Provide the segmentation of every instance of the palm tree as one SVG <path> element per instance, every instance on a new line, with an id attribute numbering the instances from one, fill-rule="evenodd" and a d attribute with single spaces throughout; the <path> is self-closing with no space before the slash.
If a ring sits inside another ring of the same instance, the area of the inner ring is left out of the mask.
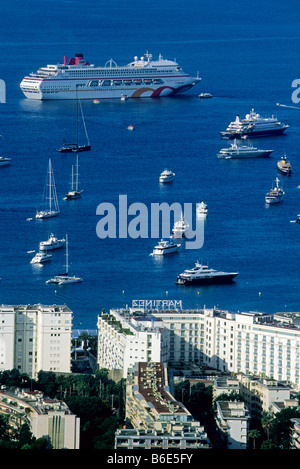
<path id="1" fill-rule="evenodd" d="M 272 425 L 274 418 L 274 416 L 269 412 L 264 411 L 262 414 L 261 422 L 262 428 L 266 431 L 267 435 L 267 439 L 269 440 L 269 437 L 270 429 Z"/>
<path id="2" fill-rule="evenodd" d="M 255 440 L 259 438 L 260 438 L 261 435 L 259 431 L 255 429 L 251 430 L 250 430 L 248 434 L 249 438 L 252 438 L 253 440 L 253 449 L 255 449 Z"/>

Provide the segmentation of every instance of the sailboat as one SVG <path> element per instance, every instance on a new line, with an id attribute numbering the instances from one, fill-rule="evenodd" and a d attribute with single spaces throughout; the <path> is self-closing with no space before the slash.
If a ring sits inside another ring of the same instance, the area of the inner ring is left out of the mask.
<path id="1" fill-rule="evenodd" d="M 80 198 L 83 191 L 79 189 L 79 182 L 78 163 L 78 155 L 76 155 L 76 164 L 75 169 L 76 167 L 75 175 L 74 172 L 74 167 L 72 164 L 72 172 L 71 185 L 71 189 L 66 195 L 66 197 L 68 200 L 73 199 Z"/>
<path id="2" fill-rule="evenodd" d="M 69 276 L 69 271 L 68 273 L 69 268 L 68 263 L 68 237 L 66 234 L 66 272 L 62 274 L 60 274 L 46 281 L 47 284 L 51 283 L 61 285 L 75 283 L 79 283 L 83 281 L 83 279 L 79 277 L 73 276 Z"/>
<path id="3" fill-rule="evenodd" d="M 87 132 L 81 102 L 77 95 L 76 106 L 76 143 L 68 143 L 62 144 L 64 145 L 56 150 L 63 153 L 70 152 L 80 152 L 92 150 Z M 79 107 L 83 124 L 86 138 L 87 140 L 87 144 L 83 145 L 79 145 Z"/>
<path id="4" fill-rule="evenodd" d="M 60 212 L 57 196 L 55 184 L 53 171 L 51 162 L 51 158 L 49 161 L 48 172 L 44 192 L 44 208 L 36 212 L 36 218 L 39 219 L 48 218 L 52 217 L 57 216 Z"/>

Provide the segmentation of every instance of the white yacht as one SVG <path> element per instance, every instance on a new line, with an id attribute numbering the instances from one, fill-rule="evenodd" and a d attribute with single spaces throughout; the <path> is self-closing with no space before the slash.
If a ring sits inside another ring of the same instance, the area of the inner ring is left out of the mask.
<path id="1" fill-rule="evenodd" d="M 160 53 L 158 60 L 153 59 L 151 54 L 147 53 L 140 58 L 136 56 L 133 61 L 126 65 L 119 66 L 113 59 L 108 60 L 104 66 L 90 64 L 80 52 L 68 60 L 65 55 L 63 63 L 44 66 L 36 72 L 24 77 L 20 85 L 21 90 L 27 98 L 40 100 L 77 99 L 77 93 L 79 98 L 96 100 L 107 98 L 120 98 L 125 95 L 130 98 L 159 97 L 182 94 L 200 82 L 200 77 L 192 77 L 183 71 L 180 65 L 175 61 L 164 59 Z"/>
<path id="2" fill-rule="evenodd" d="M 11 158 L 3 157 L 0 156 L 0 164 L 1 166 L 8 165 L 10 164 L 11 160 Z"/>
<path id="3" fill-rule="evenodd" d="M 44 193 L 44 198 L 43 207 L 37 211 L 36 216 L 37 219 L 41 219 L 53 217 L 59 215 L 60 212 L 59 207 L 55 184 L 53 171 L 51 161 L 51 159 L 49 159 L 48 173 Z"/>
<path id="4" fill-rule="evenodd" d="M 257 137 L 282 134 L 289 126 L 278 121 L 278 119 L 272 115 L 272 117 L 267 118 L 263 118 L 257 113 L 252 109 L 250 113 L 246 115 L 244 119 L 240 119 L 239 115 L 236 116 L 236 120 L 230 123 L 226 130 L 226 131 L 221 132 L 222 138 L 241 138 L 242 136 Z"/>
<path id="5" fill-rule="evenodd" d="M 290 161 L 287 160 L 285 153 L 284 155 L 277 163 L 277 168 L 280 173 L 286 175 L 291 175 L 292 169 Z"/>
<path id="6" fill-rule="evenodd" d="M 203 202 L 197 204 L 196 212 L 198 216 L 202 217 L 207 215 L 208 211 L 207 204 L 206 204 Z"/>
<path id="7" fill-rule="evenodd" d="M 64 238 L 60 239 L 56 238 L 53 233 L 51 233 L 49 239 L 45 241 L 41 241 L 39 244 L 39 250 L 42 251 L 46 251 L 56 249 L 65 246 L 65 240 Z"/>
<path id="8" fill-rule="evenodd" d="M 217 156 L 219 158 L 229 159 L 240 158 L 249 158 L 268 157 L 274 150 L 265 150 L 256 148 L 251 145 L 243 145 L 238 143 L 235 138 L 230 147 L 224 148 L 221 149 Z"/>
<path id="9" fill-rule="evenodd" d="M 189 228 L 189 226 L 182 214 L 181 217 L 177 222 L 176 221 L 172 230 L 174 237 L 184 237 Z"/>
<path id="10" fill-rule="evenodd" d="M 160 175 L 159 180 L 159 182 L 163 183 L 172 182 L 176 174 L 166 168 Z"/>
<path id="11" fill-rule="evenodd" d="M 50 283 L 53 284 L 63 285 L 68 284 L 79 283 L 83 281 L 83 279 L 74 275 L 72 276 L 69 275 L 68 254 L 68 238 L 66 235 L 66 272 L 62 274 L 57 275 L 50 279 L 45 282 L 48 284 Z"/>
<path id="12" fill-rule="evenodd" d="M 188 269 L 183 272 L 184 273 L 179 274 L 175 283 L 179 285 L 191 285 L 196 284 L 200 285 L 215 284 L 221 284 L 231 282 L 238 274 L 238 272 L 230 272 L 218 271 L 207 266 L 196 262 L 194 268 Z"/>
<path id="13" fill-rule="evenodd" d="M 83 191 L 80 187 L 79 178 L 78 167 L 78 154 L 76 158 L 75 175 L 74 172 L 74 166 L 72 165 L 71 185 L 70 189 L 67 193 L 66 195 L 66 199 L 68 200 L 80 198 Z"/>
<path id="14" fill-rule="evenodd" d="M 47 253 L 48 252 L 37 252 L 35 256 L 34 256 L 30 262 L 32 264 L 37 264 L 35 263 L 41 264 L 47 261 L 50 261 L 52 257 L 52 255 Z"/>
<path id="15" fill-rule="evenodd" d="M 277 177 L 275 180 L 275 184 L 276 183 L 273 187 L 265 196 L 265 199 L 266 203 L 270 204 L 279 203 L 282 199 L 285 193 L 284 193 L 283 189 L 279 186 L 280 181 Z"/>
<path id="16" fill-rule="evenodd" d="M 166 240 L 162 239 L 154 248 L 152 254 L 151 252 L 150 256 L 157 255 L 164 255 L 172 253 L 177 252 L 179 248 L 181 245 L 176 243 L 172 237 L 170 240 Z"/>
<path id="17" fill-rule="evenodd" d="M 212 94 L 207 92 L 203 92 L 199 94 L 199 98 L 203 99 L 212 98 Z"/>

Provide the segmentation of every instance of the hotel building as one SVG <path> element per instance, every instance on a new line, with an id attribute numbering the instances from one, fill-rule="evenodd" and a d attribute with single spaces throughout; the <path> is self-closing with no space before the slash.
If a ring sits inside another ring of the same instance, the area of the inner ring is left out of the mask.
<path id="1" fill-rule="evenodd" d="M 171 366 L 177 363 L 194 363 L 211 367 L 223 372 L 242 373 L 268 377 L 280 381 L 289 381 L 298 389 L 300 385 L 300 313 L 287 313 L 265 314 L 257 312 L 233 313 L 217 309 L 187 310 L 149 310 L 141 308 L 129 308 L 110 311 L 110 316 L 122 324 L 123 331 L 117 331 L 112 324 L 104 324 L 108 317 L 98 316 L 98 335 L 99 341 L 98 364 L 112 370 L 117 367 L 123 369 L 123 376 L 126 377 L 127 371 L 136 361 L 162 361 Z M 126 328 L 131 331 L 129 336 L 124 333 Z M 147 345 L 147 335 L 151 336 Z M 141 328 L 144 320 L 144 329 Z M 156 327 L 156 331 L 150 329 Z"/>

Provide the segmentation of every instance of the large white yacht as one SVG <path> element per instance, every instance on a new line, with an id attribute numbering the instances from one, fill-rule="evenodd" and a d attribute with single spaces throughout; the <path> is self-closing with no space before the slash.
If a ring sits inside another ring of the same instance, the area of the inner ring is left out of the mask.
<path id="1" fill-rule="evenodd" d="M 272 115 L 272 117 L 262 118 L 253 108 L 250 113 L 246 115 L 244 119 L 240 119 L 240 115 L 237 115 L 235 121 L 231 122 L 227 128 L 226 131 L 222 131 L 221 134 L 223 138 L 241 138 L 242 136 L 257 137 L 282 134 L 289 126 L 278 121 L 278 119 Z"/>
<path id="2" fill-rule="evenodd" d="M 172 182 L 175 176 L 175 172 L 174 174 L 171 170 L 166 169 L 160 174 L 159 181 L 159 182 L 163 183 Z"/>
<path id="3" fill-rule="evenodd" d="M 169 240 L 165 240 L 163 239 L 160 241 L 158 243 L 154 248 L 152 254 L 151 252 L 150 256 L 157 255 L 164 255 L 172 253 L 177 252 L 179 248 L 181 245 L 176 243 L 172 238 Z"/>
<path id="4" fill-rule="evenodd" d="M 136 56 L 132 62 L 126 65 L 120 66 L 112 59 L 108 60 L 103 67 L 92 64 L 85 60 L 82 54 L 77 54 L 68 61 L 66 55 L 62 64 L 48 65 L 40 68 L 37 72 L 24 77 L 19 85 L 26 98 L 44 100 L 71 99 L 87 99 L 120 98 L 125 95 L 132 98 L 151 97 L 159 97 L 184 93 L 200 81 L 200 77 L 192 77 L 183 71 L 177 62 L 165 59 L 160 54 L 157 60 L 153 60 L 151 54 L 147 53 L 140 58 Z"/>
<path id="5" fill-rule="evenodd" d="M 172 231 L 174 237 L 184 237 L 187 232 L 189 228 L 189 225 L 183 216 L 182 214 L 180 218 L 176 223 L 175 221 Z"/>
<path id="6" fill-rule="evenodd" d="M 59 239 L 52 233 L 51 232 L 49 239 L 45 241 L 41 241 L 39 244 L 39 250 L 42 251 L 46 251 L 56 249 L 65 246 L 65 238 Z"/>
<path id="7" fill-rule="evenodd" d="M 238 143 L 235 138 L 231 146 L 226 148 L 222 148 L 219 152 L 217 156 L 219 158 L 227 159 L 242 158 L 249 158 L 268 157 L 274 150 L 265 150 L 256 148 L 251 145 L 243 145 Z"/>
<path id="8" fill-rule="evenodd" d="M 175 283 L 181 285 L 187 285 L 198 284 L 202 285 L 211 284 L 217 284 L 231 282 L 238 274 L 238 272 L 230 272 L 218 271 L 200 263 L 196 262 L 194 267 L 190 269 L 185 270 L 183 273 L 179 274 Z"/>
<path id="9" fill-rule="evenodd" d="M 281 186 L 280 188 L 280 182 L 279 178 L 276 178 L 275 180 L 275 184 L 269 192 L 265 195 L 265 199 L 266 203 L 270 204 L 279 203 L 282 199 L 285 194 L 282 188 Z"/>

